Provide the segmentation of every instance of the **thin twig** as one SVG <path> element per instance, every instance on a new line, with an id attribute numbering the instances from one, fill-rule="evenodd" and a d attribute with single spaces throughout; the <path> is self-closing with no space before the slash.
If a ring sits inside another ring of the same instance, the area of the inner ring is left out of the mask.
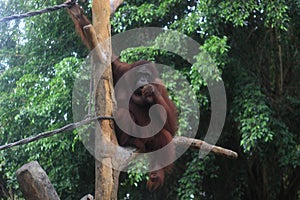
<path id="1" fill-rule="evenodd" d="M 20 145 L 26 144 L 31 142 L 46 138 L 54 135 L 60 133 L 74 130 L 79 127 L 87 124 L 93 121 L 98 120 L 112 120 L 115 118 L 111 117 L 95 117 L 93 118 L 88 118 L 78 122 L 69 124 L 65 126 L 55 130 L 44 132 L 41 133 L 35 136 L 34 136 L 20 140 L 15 142 L 0 146 L 0 151 L 5 149 Z"/>
<path id="2" fill-rule="evenodd" d="M 76 1 L 71 1 L 62 4 L 47 8 L 41 10 L 28 12 L 23 14 L 17 14 L 1 18 L 0 21 L 1 22 L 9 21 L 11 20 L 20 19 L 28 17 L 30 17 L 38 15 L 49 12 L 51 12 L 64 8 L 69 8 L 76 4 Z"/>

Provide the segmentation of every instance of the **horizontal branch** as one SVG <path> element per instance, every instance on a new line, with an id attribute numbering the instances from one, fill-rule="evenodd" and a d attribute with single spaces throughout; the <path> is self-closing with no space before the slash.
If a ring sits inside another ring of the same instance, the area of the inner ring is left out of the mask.
<path id="1" fill-rule="evenodd" d="M 29 17 L 31 17 L 42 14 L 55 11 L 64 8 L 69 8 L 76 4 L 74 0 L 71 0 L 69 1 L 59 5 L 54 5 L 56 6 L 46 8 L 41 10 L 28 12 L 26 13 L 21 14 L 17 14 L 10 16 L 4 17 L 0 19 L 0 22 L 4 22 L 17 19 L 21 19 Z"/>
<path id="2" fill-rule="evenodd" d="M 90 123 L 93 121 L 100 120 L 112 120 L 115 118 L 111 117 L 107 117 L 99 116 L 100 117 L 88 118 L 78 122 L 69 124 L 61 128 L 54 130 L 40 133 L 40 134 L 11 143 L 4 145 L 0 146 L 0 150 L 2 150 L 10 148 L 16 146 L 22 145 L 53 136 L 53 135 L 57 134 L 74 130 L 79 127 Z M 204 141 L 192 138 L 189 138 L 181 136 L 178 136 L 174 137 L 174 142 L 176 146 L 179 145 L 188 145 L 192 148 L 200 149 L 206 151 L 210 151 L 215 154 L 224 156 L 230 158 L 236 158 L 239 156 L 236 152 L 217 146 L 209 144 Z M 125 160 L 130 160 L 135 151 L 135 149 L 129 148 L 120 148 L 121 152 L 120 153 L 124 155 L 119 157 L 125 158 Z"/>
<path id="3" fill-rule="evenodd" d="M 176 145 L 190 145 L 191 149 L 192 148 L 203 150 L 208 152 L 212 151 L 211 152 L 215 154 L 224 156 L 229 158 L 233 158 L 234 159 L 238 157 L 238 154 L 235 152 L 231 150 L 223 148 L 218 146 L 212 145 L 204 141 L 197 139 L 179 136 L 178 136 L 174 138 L 174 142 Z"/>
<path id="4" fill-rule="evenodd" d="M 111 117 L 96 117 L 92 118 L 88 118 L 78 122 L 69 124 L 57 129 L 51 131 L 43 132 L 39 134 L 38 135 L 23 139 L 20 140 L 15 142 L 0 146 L 0 151 L 6 149 L 16 146 L 22 145 L 36 141 L 61 133 L 69 131 L 72 131 L 81 126 L 91 123 L 92 121 L 101 120 L 113 120 L 113 118 Z"/>

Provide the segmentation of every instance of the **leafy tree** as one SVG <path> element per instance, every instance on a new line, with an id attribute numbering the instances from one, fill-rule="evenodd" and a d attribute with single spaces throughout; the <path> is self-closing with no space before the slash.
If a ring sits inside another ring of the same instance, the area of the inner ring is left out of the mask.
<path id="1" fill-rule="evenodd" d="M 172 66 L 189 81 L 190 87 L 176 93 L 195 92 L 200 109 L 201 115 L 197 138 L 203 138 L 207 130 L 211 114 L 209 94 L 205 77 L 224 80 L 227 94 L 227 116 L 224 129 L 217 144 L 239 152 L 238 160 L 230 160 L 211 155 L 202 159 L 198 159 L 198 152 L 191 150 L 185 153 L 175 164 L 175 168 L 164 189 L 155 194 L 146 193 L 143 176 L 133 172 L 130 176 L 122 175 L 120 187 L 120 199 L 142 199 L 147 194 L 147 198 L 158 199 L 200 199 L 262 199 L 266 200 L 281 199 L 295 200 L 300 198 L 300 152 L 298 127 L 300 116 L 299 66 L 300 28 L 300 4 L 298 0 L 258 1 L 253 0 L 245 1 L 222 0 L 185 1 L 171 0 L 147 1 L 133 0 L 124 2 L 112 18 L 112 26 L 114 34 L 134 28 L 151 26 L 178 31 L 187 35 L 201 44 L 201 51 L 205 50 L 210 56 L 209 61 L 201 54 L 195 55 L 196 63 L 192 66 L 178 55 L 155 48 L 160 45 L 177 44 L 179 50 L 186 51 L 178 42 L 178 38 L 170 37 L 165 40 L 158 38 L 152 49 L 143 47 L 122 52 L 122 58 L 128 61 L 144 58 Z M 64 10 L 53 13 L 45 14 L 28 19 L 18 20 L 0 24 L 0 140 L 2 145 L 40 132 L 57 128 L 72 121 L 71 103 L 73 83 L 81 67 L 82 59 L 88 53 L 74 33 L 74 27 Z M 93 191 L 93 160 L 83 147 L 75 131 L 73 132 L 0 152 L 0 172 L 1 196 L 5 199 L 13 193 L 19 195 L 14 173 L 23 164 L 34 159 L 39 161 L 46 171 L 62 199 L 77 199 L 85 193 Z M 60 3 L 54 0 L 42 1 L 9 1 L 0 0 L 0 10 L 2 16 L 33 10 Z M 186 105 L 171 92 L 172 97 L 185 116 L 189 116 L 191 105 Z M 216 75 L 206 63 L 215 63 L 221 75 L 212 77 L 208 74 Z M 192 126 L 187 121 L 181 121 L 184 127 Z M 87 15 L 91 14 L 88 5 L 84 4 Z M 166 84 L 172 89 L 174 81 Z"/>
<path id="2" fill-rule="evenodd" d="M 54 13 L 49 13 L 27 19 L 12 21 L 1 24 L 1 49 L 0 102 L 1 107 L 0 112 L 0 138 L 1 144 L 12 142 L 45 131 L 55 129 L 72 122 L 72 92 L 73 84 L 82 63 L 82 58 L 87 52 L 75 34 L 73 25 L 66 12 L 62 10 Z M 88 191 L 93 190 L 93 184 L 94 165 L 93 160 L 84 148 L 75 132 L 57 136 L 7 150 L 1 152 L 1 183 L 3 187 L 2 196 L 6 198 L 14 193 L 20 195 L 15 177 L 15 171 L 24 164 L 36 159 L 46 171 L 62 199 L 69 199 L 80 198 Z M 32 1 L 21 3 L 17 1 L 1 1 L 1 7 L 6 15 L 34 10 L 57 4 L 57 1 Z"/>
<path id="3" fill-rule="evenodd" d="M 220 158 L 213 158 L 215 166 L 219 166 L 217 171 L 211 173 L 216 175 L 213 180 L 203 173 L 201 178 L 193 169 L 198 169 L 205 172 L 210 170 L 206 163 L 196 163 L 194 159 L 183 167 L 180 162 L 177 166 L 186 168 L 187 172 L 179 181 L 184 184 L 176 186 L 182 199 L 295 199 L 299 198 L 299 140 L 296 125 L 298 121 L 299 92 L 296 90 L 299 70 L 299 6 L 298 1 L 213 1 L 206 1 L 193 2 L 164 1 L 150 2 L 131 1 L 126 3 L 115 16 L 113 24 L 116 31 L 123 31 L 136 26 L 156 26 L 173 29 L 187 34 L 202 44 L 205 49 L 223 72 L 222 76 L 227 88 L 229 114 L 219 143 L 224 146 L 231 147 L 240 153 L 239 161 L 226 162 Z M 202 108 L 209 104 L 209 95 L 203 90 L 205 83 L 199 74 L 197 63 L 193 66 L 180 66 L 182 70 L 190 74 L 189 78 L 193 87 L 199 91 L 198 97 L 207 96 L 206 101 L 200 101 Z M 209 109 L 203 109 L 201 113 L 205 118 L 199 131 L 199 137 L 205 130 L 205 124 L 209 119 Z M 197 180 L 204 186 L 188 189 L 189 180 Z M 231 184 L 218 184 L 227 178 L 231 178 L 225 182 Z M 168 10 L 161 11 L 167 4 Z M 123 14 L 129 9 L 131 13 Z M 199 164 L 204 168 L 195 167 Z M 200 66 L 204 60 L 200 59 Z"/>

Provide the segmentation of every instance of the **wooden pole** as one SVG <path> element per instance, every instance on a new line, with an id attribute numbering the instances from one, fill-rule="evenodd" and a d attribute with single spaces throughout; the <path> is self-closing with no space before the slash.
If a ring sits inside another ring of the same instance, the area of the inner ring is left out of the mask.
<path id="1" fill-rule="evenodd" d="M 114 101 L 113 82 L 111 68 L 111 42 L 110 38 L 111 36 L 110 13 L 110 2 L 107 0 L 93 0 L 92 6 L 93 20 L 93 26 L 96 33 L 99 48 L 95 47 L 101 50 L 101 54 L 104 59 L 101 63 L 96 63 L 93 74 L 96 74 L 93 79 L 94 84 L 95 106 L 96 116 L 112 116 L 116 106 Z M 95 200 L 117 200 L 117 197 L 119 172 L 113 169 L 113 159 L 111 154 L 101 155 L 101 148 L 103 148 L 103 142 L 106 144 L 112 143 L 117 145 L 117 140 L 115 136 L 113 122 L 107 120 L 103 121 L 100 121 L 101 130 L 96 130 L 95 149 L 96 158 L 101 158 L 101 160 L 96 159 L 95 166 Z M 100 77 L 99 81 L 97 77 L 103 70 L 105 68 L 104 72 Z"/>

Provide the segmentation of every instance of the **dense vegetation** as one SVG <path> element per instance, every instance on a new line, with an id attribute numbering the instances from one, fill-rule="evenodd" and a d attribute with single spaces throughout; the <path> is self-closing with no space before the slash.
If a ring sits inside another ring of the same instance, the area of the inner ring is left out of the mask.
<path id="1" fill-rule="evenodd" d="M 172 0 L 146 1 L 135 0 L 126 2 L 121 6 L 112 19 L 113 34 L 138 27 L 162 27 L 178 31 L 187 35 L 201 44 L 221 71 L 227 94 L 227 115 L 224 129 L 217 144 L 236 151 L 240 155 L 236 161 L 212 155 L 199 159 L 197 151 L 189 150 L 175 163 L 175 173 L 169 178 L 166 189 L 161 192 L 164 198 L 160 198 L 159 193 L 151 197 L 159 199 L 249 199 L 265 200 L 282 199 L 293 200 L 300 199 L 300 136 L 298 128 L 300 120 L 300 2 L 296 0 L 268 0 L 262 1 L 250 0 L 246 1 L 220 0 L 186 1 Z M 74 26 L 64 10 L 21 20 L 16 20 L 0 24 L 0 144 L 6 144 L 48 130 L 58 128 L 73 121 L 72 110 L 72 93 L 73 85 L 83 60 L 88 52 L 74 32 Z M 86 193 L 92 193 L 94 189 L 94 158 L 87 152 L 75 131 L 0 152 L 0 199 L 7 199 L 21 195 L 16 181 L 15 172 L 21 165 L 36 159 L 46 171 L 62 199 L 78 199 Z M 138 52 L 129 52 L 123 56 L 128 59 L 138 59 L 148 53 L 150 58 L 173 67 L 186 76 L 197 95 L 197 99 L 201 108 L 201 119 L 197 138 L 203 138 L 210 120 L 210 101 L 205 82 L 198 73 L 197 64 L 191 66 L 176 55 L 141 48 Z M 62 2 L 54 0 L 0 1 L 0 15 L 4 16 L 38 9 Z M 139 199 L 145 183 L 140 181 L 141 175 L 132 173 L 130 178 L 123 173 L 120 186 L 120 199 Z M 89 2 L 81 3 L 86 10 L 87 16 L 91 15 Z"/>

